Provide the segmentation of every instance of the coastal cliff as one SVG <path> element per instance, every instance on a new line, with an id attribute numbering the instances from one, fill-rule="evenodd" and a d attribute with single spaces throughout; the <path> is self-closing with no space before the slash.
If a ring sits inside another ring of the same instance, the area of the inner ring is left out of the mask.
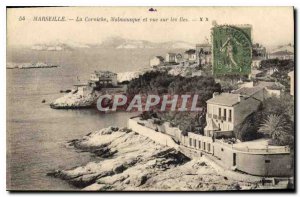
<path id="1" fill-rule="evenodd" d="M 69 141 L 68 145 L 77 149 L 90 152 L 103 160 L 99 161 L 92 161 L 85 165 L 69 169 L 61 169 L 48 173 L 48 175 L 65 180 L 81 189 L 97 191 L 102 190 L 118 191 L 123 190 L 145 190 L 149 191 L 162 190 L 166 191 L 183 190 L 198 190 L 202 191 L 213 190 L 255 189 L 258 185 L 254 182 L 238 181 L 221 174 L 210 165 L 208 161 L 201 158 L 191 160 L 180 152 L 174 149 L 157 143 L 148 138 L 138 134 L 126 128 L 109 127 L 88 134 L 82 138 Z"/>

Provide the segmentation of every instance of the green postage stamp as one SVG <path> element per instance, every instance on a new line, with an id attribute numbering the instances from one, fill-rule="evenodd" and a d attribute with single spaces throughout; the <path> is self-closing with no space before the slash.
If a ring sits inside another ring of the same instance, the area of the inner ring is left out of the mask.
<path id="1" fill-rule="evenodd" d="M 250 74 L 251 70 L 252 56 L 251 31 L 251 27 L 240 28 L 233 26 L 217 26 L 213 28 L 212 36 L 213 38 L 212 42 L 213 44 L 213 71 L 214 75 L 246 75 Z"/>

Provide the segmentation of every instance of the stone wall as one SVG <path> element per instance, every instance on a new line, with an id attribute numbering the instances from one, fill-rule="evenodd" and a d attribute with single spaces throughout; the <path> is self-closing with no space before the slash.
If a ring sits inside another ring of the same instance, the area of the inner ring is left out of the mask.
<path id="1" fill-rule="evenodd" d="M 291 167 L 291 159 L 289 154 L 252 154 L 240 152 L 237 152 L 236 158 L 237 164 L 237 169 L 241 171 L 246 172 L 249 174 L 263 176 L 291 176 L 293 173 Z"/>
<path id="2" fill-rule="evenodd" d="M 271 154 L 263 153 L 265 154 L 259 153 L 248 152 L 240 151 L 236 150 L 229 145 L 215 142 L 213 145 L 214 147 L 214 151 L 213 155 L 222 161 L 222 162 L 227 169 L 236 169 L 240 171 L 245 172 L 252 175 L 265 176 L 289 176 L 293 174 L 291 165 L 292 163 L 291 158 L 289 153 L 279 153 L 275 154 L 269 153 Z"/>
<path id="3" fill-rule="evenodd" d="M 203 153 L 210 154 L 222 162 L 222 167 L 226 169 L 237 170 L 253 175 L 264 176 L 269 176 L 273 177 L 278 176 L 290 176 L 293 174 L 292 169 L 292 161 L 289 153 L 271 153 L 248 152 L 235 149 L 232 145 L 216 141 L 215 141 L 210 137 L 204 136 L 189 132 L 187 136 L 183 136 L 178 128 L 171 127 L 167 122 L 160 126 L 156 125 L 155 128 L 151 121 L 143 121 L 138 118 L 128 119 L 128 128 L 144 136 L 149 138 L 158 143 L 180 150 L 189 156 L 194 157 L 200 157 Z M 178 145 L 175 141 L 179 142 Z"/>
<path id="4" fill-rule="evenodd" d="M 139 133 L 139 134 L 149 138 L 156 142 L 173 148 L 178 149 L 178 144 L 176 144 L 174 140 L 169 136 L 159 132 L 157 132 L 154 130 L 150 128 L 148 128 L 138 123 L 138 119 L 129 119 L 127 125 L 128 128 L 131 129 L 135 132 Z"/>

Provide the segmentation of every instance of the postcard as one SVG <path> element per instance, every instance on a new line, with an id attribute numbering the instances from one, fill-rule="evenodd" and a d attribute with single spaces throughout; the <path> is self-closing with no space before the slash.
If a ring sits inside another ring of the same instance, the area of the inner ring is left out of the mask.
<path id="1" fill-rule="evenodd" d="M 7 7 L 7 61 L 6 65 L 7 163 L 7 190 L 12 191 L 183 191 L 189 192 L 220 191 L 295 191 L 295 136 L 294 11 L 294 7 Z"/>

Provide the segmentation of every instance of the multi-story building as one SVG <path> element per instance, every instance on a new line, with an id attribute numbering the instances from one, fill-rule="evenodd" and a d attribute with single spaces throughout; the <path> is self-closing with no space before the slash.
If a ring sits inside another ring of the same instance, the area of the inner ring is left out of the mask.
<path id="1" fill-rule="evenodd" d="M 196 157 L 207 156 L 213 161 L 225 169 L 263 177 L 290 177 L 293 173 L 292 161 L 289 146 L 280 146 L 269 144 L 269 139 L 263 138 L 255 140 L 243 142 L 237 140 L 233 132 L 234 127 L 242 122 L 247 116 L 256 111 L 262 101 L 251 96 L 227 93 L 215 93 L 212 98 L 207 101 L 207 108 L 206 121 L 207 125 L 205 129 L 204 135 L 190 132 L 184 135 L 178 127 L 172 127 L 167 121 L 161 125 L 154 124 L 154 120 L 143 120 L 138 117 L 129 118 L 127 127 L 140 134 L 150 138 L 158 143 L 172 147 L 181 151 L 185 154 L 191 157 Z"/>
<path id="2" fill-rule="evenodd" d="M 98 88 L 110 86 L 117 86 L 117 74 L 109 71 L 96 71 L 90 75 L 89 85 L 94 88 Z"/>
<path id="3" fill-rule="evenodd" d="M 245 95 L 226 93 L 217 94 L 219 93 L 214 93 L 213 97 L 207 101 L 207 113 L 206 117 L 207 121 L 207 125 L 204 130 L 204 136 L 213 136 L 215 132 L 221 131 L 225 133 L 226 132 L 232 132 L 236 125 L 240 124 L 247 116 L 256 111 L 259 106 L 261 102 L 260 100 Z"/>
<path id="4" fill-rule="evenodd" d="M 266 48 L 263 46 L 257 43 L 252 46 L 252 68 L 259 68 L 261 67 L 261 63 L 262 61 L 267 59 L 267 55 Z"/>
<path id="5" fill-rule="evenodd" d="M 171 63 L 177 62 L 176 61 L 176 53 L 167 53 L 166 56 L 165 61 Z"/>
<path id="6" fill-rule="evenodd" d="M 196 53 L 197 59 L 199 64 L 204 65 L 210 65 L 212 62 L 212 54 L 211 56 L 212 46 L 209 44 L 196 44 Z"/>

